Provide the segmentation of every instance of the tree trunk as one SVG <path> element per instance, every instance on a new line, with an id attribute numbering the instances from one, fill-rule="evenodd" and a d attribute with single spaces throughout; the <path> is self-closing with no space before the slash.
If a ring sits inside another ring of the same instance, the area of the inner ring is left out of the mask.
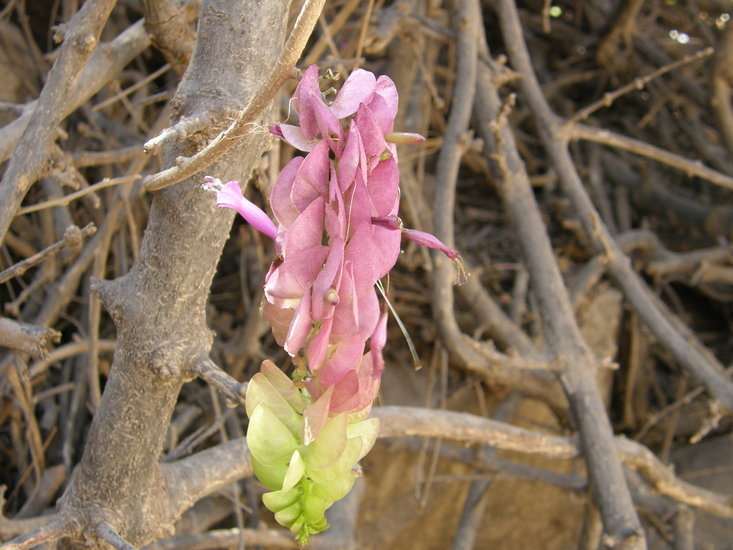
<path id="1" fill-rule="evenodd" d="M 213 275 L 233 218 L 233 211 L 216 209 L 213 198 L 198 187 L 203 180 L 203 173 L 155 194 L 140 253 L 129 275 L 113 281 L 96 281 L 93 287 L 114 319 L 118 333 L 117 347 L 110 375 L 90 431 L 81 463 L 61 502 L 61 514 L 87 528 L 104 521 L 130 543 L 138 546 L 169 533 L 179 512 L 175 506 L 177 486 L 167 486 L 158 462 L 165 435 L 181 385 L 191 378 L 188 366 L 210 348 L 212 335 L 206 324 L 205 308 Z M 287 1 L 206 0 L 201 8 L 195 54 L 174 98 L 175 118 L 200 116 L 208 112 L 231 113 L 243 108 L 276 60 L 283 43 L 287 11 Z M 206 172 L 227 181 L 235 178 L 245 182 L 270 139 L 265 134 L 248 135 L 247 139 Z M 166 146 L 164 153 L 166 165 L 173 164 L 177 156 L 192 154 L 211 134 L 198 139 Z"/>

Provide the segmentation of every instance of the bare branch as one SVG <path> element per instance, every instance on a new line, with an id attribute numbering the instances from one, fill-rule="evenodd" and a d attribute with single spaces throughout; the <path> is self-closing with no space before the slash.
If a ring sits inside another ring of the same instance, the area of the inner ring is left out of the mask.
<path id="1" fill-rule="evenodd" d="M 51 257 L 68 248 L 72 248 L 80 246 L 85 238 L 87 238 L 96 232 L 96 228 L 93 223 L 89 223 L 81 230 L 75 225 L 69 226 L 66 230 L 63 238 L 59 241 L 34 255 L 14 265 L 0 273 L 0 284 L 12 278 L 23 275 L 27 270 L 36 265 L 45 259 Z"/>
<path id="2" fill-rule="evenodd" d="M 380 438 L 403 437 L 434 437 L 466 443 L 489 445 L 501 450 L 511 450 L 529 454 L 537 454 L 552 458 L 577 458 L 583 456 L 575 438 L 564 438 L 536 432 L 466 413 L 413 407 L 386 407 L 373 408 L 372 415 L 380 420 Z M 615 437 L 614 450 L 625 465 L 639 472 L 659 493 L 723 518 L 733 518 L 733 497 L 704 489 L 681 480 L 647 448 L 640 444 L 622 437 Z"/>
<path id="3" fill-rule="evenodd" d="M 708 352 L 691 331 L 683 335 L 658 306 L 651 291 L 632 268 L 628 258 L 619 247 L 601 220 L 586 191 L 569 154 L 561 120 L 552 111 L 543 94 L 535 75 L 523 37 L 515 5 L 508 0 L 502 0 L 499 11 L 505 44 L 515 70 L 522 75 L 520 82 L 522 92 L 537 120 L 541 138 L 557 172 L 564 191 L 569 197 L 586 234 L 591 241 L 597 253 L 603 254 L 607 262 L 609 272 L 628 300 L 651 331 L 674 357 L 676 361 L 707 387 L 708 391 L 728 409 L 733 411 L 733 384 L 724 377 L 722 366 L 712 354 Z"/>
<path id="4" fill-rule="evenodd" d="M 183 74 L 189 63 L 192 55 L 195 41 L 195 34 L 183 12 L 172 0 L 143 0 L 142 4 L 145 17 L 145 26 L 150 35 L 154 47 L 160 51 L 179 77 Z"/>
<path id="5" fill-rule="evenodd" d="M 449 246 L 453 247 L 453 215 L 455 200 L 455 186 L 465 138 L 472 109 L 477 60 L 476 35 L 475 25 L 476 16 L 464 1 L 458 21 L 459 51 L 455 96 L 442 147 L 438 159 L 437 179 L 442 184 L 436 188 L 433 224 L 436 236 Z M 525 371 L 505 368 L 490 361 L 475 343 L 470 343 L 470 338 L 461 332 L 454 314 L 453 283 L 455 276 L 453 264 L 440 254 L 434 254 L 433 317 L 440 331 L 441 339 L 454 358 L 465 368 L 487 378 L 504 384 L 545 400 L 558 408 L 563 408 L 565 404 L 557 386 L 553 384 L 554 378 L 549 373 Z"/>
<path id="6" fill-rule="evenodd" d="M 480 98 L 476 105 L 482 133 L 487 144 L 494 143 L 494 169 L 500 176 L 500 193 L 522 247 L 542 318 L 546 341 L 562 365 L 561 379 L 569 400 L 574 419 L 579 429 L 584 455 L 607 537 L 614 542 L 608 546 L 623 548 L 645 548 L 644 535 L 618 458 L 613 451 L 613 430 L 597 385 L 595 363 L 576 322 L 567 291 L 555 259 L 549 238 L 530 185 L 528 176 L 517 150 L 511 130 L 501 118 L 500 101 L 488 68 L 483 67 L 479 81 Z M 498 6 L 502 28 L 508 48 L 525 49 L 514 2 L 502 1 Z"/>
<path id="7" fill-rule="evenodd" d="M 224 371 L 208 357 L 204 357 L 199 360 L 194 362 L 192 366 L 193 373 L 204 380 L 223 395 L 234 405 L 238 404 L 244 406 L 247 383 L 240 383 Z"/>
<path id="8" fill-rule="evenodd" d="M 69 530 L 67 522 L 59 517 L 57 517 L 45 525 L 36 528 L 4 544 L 0 545 L 0 550 L 29 550 L 42 544 L 47 543 L 51 543 L 69 534 Z"/>
<path id="9" fill-rule="evenodd" d="M 0 345 L 26 353 L 37 359 L 45 358 L 51 343 L 59 343 L 61 334 L 53 329 L 32 325 L 9 319 L 0 317 Z"/>
<path id="10" fill-rule="evenodd" d="M 15 212 L 31 186 L 41 174 L 51 146 L 56 137 L 57 126 L 65 116 L 64 106 L 69 103 L 73 94 L 73 89 L 83 68 L 97 47 L 102 30 L 109 15 L 116 2 L 112 0 L 100 0 L 84 3 L 69 24 L 65 38 L 58 57 L 49 74 L 36 108 L 31 116 L 27 127 L 15 149 L 17 153 L 10 160 L 0 186 L 0 241 L 4 237 Z"/>
<path id="11" fill-rule="evenodd" d="M 616 133 L 609 130 L 597 128 L 583 124 L 575 123 L 567 126 L 557 134 L 558 139 L 563 135 L 572 140 L 587 140 L 630 152 L 659 162 L 680 170 L 691 177 L 696 176 L 728 189 L 733 189 L 733 178 L 722 173 L 707 167 L 701 161 L 688 159 L 645 142 Z"/>
<path id="12" fill-rule="evenodd" d="M 156 191 L 179 182 L 186 178 L 194 175 L 208 166 L 237 144 L 249 131 L 249 126 L 271 102 L 276 93 L 293 74 L 293 69 L 303 50 L 321 12 L 325 0 L 306 0 L 281 55 L 270 74 L 248 105 L 228 128 L 211 141 L 207 146 L 192 157 L 178 157 L 175 166 L 148 177 L 144 180 L 144 186 L 147 191 Z"/>
<path id="13" fill-rule="evenodd" d="M 243 543 L 248 547 L 255 547 L 260 546 L 272 548 L 298 549 L 299 546 L 290 533 L 285 530 L 265 529 L 247 529 L 233 528 L 209 531 L 205 533 L 179 536 L 169 539 L 160 540 L 144 547 L 143 550 L 208 550 L 212 548 L 234 548 Z"/>

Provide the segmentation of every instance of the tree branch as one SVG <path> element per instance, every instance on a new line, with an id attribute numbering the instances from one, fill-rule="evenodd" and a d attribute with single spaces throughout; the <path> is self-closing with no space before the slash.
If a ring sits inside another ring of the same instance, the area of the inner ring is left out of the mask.
<path id="1" fill-rule="evenodd" d="M 143 184 L 146 191 L 156 191 L 179 182 L 191 176 L 207 167 L 240 142 L 243 137 L 249 133 L 249 126 L 271 102 L 273 98 L 286 81 L 293 76 L 293 70 L 319 17 L 325 0 L 306 0 L 281 55 L 268 77 L 246 107 L 230 125 L 227 129 L 211 141 L 207 146 L 192 157 L 180 157 L 176 159 L 176 166 L 147 177 Z"/>
<path id="2" fill-rule="evenodd" d="M 590 199 L 575 168 L 567 147 L 567 135 L 562 131 L 563 123 L 551 109 L 543 95 L 532 66 L 523 38 L 515 5 L 509 0 L 501 0 L 498 8 L 505 45 L 514 68 L 522 77 L 520 81 L 521 90 L 537 122 L 541 138 L 559 177 L 563 190 L 569 197 L 587 235 L 598 254 L 604 254 L 610 274 L 648 328 L 672 355 L 677 362 L 707 387 L 708 391 L 729 410 L 733 410 L 733 383 L 724 377 L 722 365 L 709 353 L 693 334 L 687 339 L 656 305 L 651 291 L 632 268 L 629 259 L 621 250 L 601 220 Z"/>
<path id="3" fill-rule="evenodd" d="M 112 9 L 116 0 L 97 0 L 84 3 L 78 12 L 69 23 L 65 38 L 57 59 L 48 75 L 48 78 L 22 137 L 15 147 L 16 154 L 12 156 L 0 185 L 0 242 L 3 240 L 14 214 L 31 186 L 42 172 L 52 144 L 56 138 L 57 127 L 65 115 L 64 106 L 70 102 L 73 89 L 83 68 L 97 47 L 102 30 Z"/>
<path id="4" fill-rule="evenodd" d="M 550 240 L 533 194 L 527 173 L 517 151 L 512 132 L 502 117 L 499 95 L 493 85 L 489 69 L 483 66 L 479 81 L 479 99 L 476 104 L 481 131 L 486 144 L 493 144 L 492 169 L 499 174 L 501 196 L 522 247 L 542 318 L 546 341 L 561 364 L 561 379 L 579 430 L 585 459 L 610 546 L 616 548 L 645 548 L 644 535 L 617 456 L 613 451 L 613 430 L 596 382 L 596 365 L 576 323 L 566 288 L 554 257 Z M 498 8 L 508 50 L 526 48 L 521 35 L 516 35 L 519 23 L 513 1 L 501 1 Z M 505 36 L 511 33 L 511 46 Z"/>

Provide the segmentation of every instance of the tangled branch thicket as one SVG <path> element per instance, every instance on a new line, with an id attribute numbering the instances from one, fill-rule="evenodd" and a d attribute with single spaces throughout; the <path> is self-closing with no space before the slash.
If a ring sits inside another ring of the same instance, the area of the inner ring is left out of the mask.
<path id="1" fill-rule="evenodd" d="M 725 548 L 733 536 L 731 339 L 733 188 L 733 7 L 728 0 L 541 2 L 502 0 L 346 0 L 248 3 L 237 0 L 41 1 L 10 0 L 0 12 L 0 170 L 0 541 L 3 548 L 66 547 L 175 549 L 297 546 L 259 501 L 265 489 L 253 478 L 245 438 L 244 389 L 264 358 L 290 368 L 260 312 L 263 280 L 275 251 L 254 229 L 213 205 L 210 195 L 199 189 L 205 175 L 248 182 L 247 197 L 266 208 L 275 178 L 295 152 L 269 135 L 268 126 L 294 116 L 288 101 L 299 70 L 318 63 L 326 88 L 337 88 L 357 66 L 393 78 L 401 98 L 395 129 L 427 136 L 426 142 L 400 151 L 401 218 L 460 251 L 471 276 L 457 288 L 452 263 L 406 242 L 395 270 L 381 283 L 396 317 L 390 320 L 380 398 L 371 413 L 381 420 L 380 440 L 362 463 L 364 475 L 349 496 L 329 510 L 331 529 L 313 540 L 313 548 Z"/>

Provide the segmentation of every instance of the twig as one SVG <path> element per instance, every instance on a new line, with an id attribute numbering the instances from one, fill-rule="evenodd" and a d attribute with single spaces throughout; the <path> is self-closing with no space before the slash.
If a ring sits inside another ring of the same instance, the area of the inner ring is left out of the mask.
<path id="1" fill-rule="evenodd" d="M 47 370 L 51 364 L 63 361 L 65 359 L 88 352 L 89 348 L 89 342 L 85 340 L 72 342 L 56 348 L 47 354 L 45 358 L 39 360 L 31 364 L 29 368 L 29 374 L 31 379 L 41 374 Z M 99 352 L 105 352 L 114 351 L 116 344 L 115 340 L 104 339 L 99 341 Z"/>
<path id="2" fill-rule="evenodd" d="M 667 165 L 677 169 L 691 177 L 696 176 L 728 189 L 733 189 L 733 178 L 706 166 L 699 160 L 692 160 L 670 152 L 645 142 L 607 130 L 576 123 L 571 125 L 566 125 L 562 130 L 554 132 L 556 138 L 561 140 L 560 144 L 565 142 L 565 138 L 573 140 L 584 140 L 602 144 L 639 155 Z"/>
<path id="3" fill-rule="evenodd" d="M 415 407 L 382 406 L 373 408 L 372 416 L 380 420 L 380 438 L 417 436 L 424 437 L 438 437 L 466 443 L 481 443 L 502 450 L 508 450 L 560 459 L 579 458 L 580 452 L 574 440 L 532 431 L 501 422 L 466 413 Z"/>
<path id="4" fill-rule="evenodd" d="M 695 514 L 688 506 L 679 506 L 674 520 L 675 534 L 675 550 L 695 550 Z"/>
<path id="5" fill-rule="evenodd" d="M 380 420 L 380 438 L 408 437 L 437 437 L 465 443 L 490 445 L 500 450 L 510 450 L 528 454 L 536 454 L 551 458 L 565 459 L 582 457 L 582 453 L 575 437 L 567 438 L 548 435 L 465 413 L 413 407 L 382 406 L 372 409 L 372 415 Z M 646 447 L 623 437 L 614 437 L 614 450 L 624 464 L 642 474 L 655 489 L 662 494 L 720 517 L 733 519 L 733 497 L 704 489 L 681 480 Z"/>
<path id="6" fill-rule="evenodd" d="M 733 59 L 733 25 L 728 24 L 721 38 L 721 44 L 716 55 L 713 71 L 711 85 L 713 94 L 711 105 L 716 115 L 715 119 L 729 154 L 733 155 L 733 104 L 731 100 L 731 82 Z"/>
<path id="7" fill-rule="evenodd" d="M 355 56 L 357 59 L 361 58 L 363 51 L 365 40 L 371 21 L 374 4 L 374 0 L 369 0 L 367 6 L 366 11 L 363 18 L 362 25 L 358 38 L 356 52 Z"/>
<path id="8" fill-rule="evenodd" d="M 142 144 L 109 151 L 83 151 L 72 154 L 74 166 L 78 168 L 108 164 L 117 164 L 130 161 L 143 154 Z"/>
<path id="9" fill-rule="evenodd" d="M 182 76 L 190 61 L 193 51 L 196 37 L 194 32 L 182 11 L 172 0 L 142 0 L 142 5 L 145 18 L 145 26 L 151 37 L 151 41 L 156 49 L 160 51 L 179 77 Z"/>
<path id="10" fill-rule="evenodd" d="M 89 223 L 81 230 L 75 225 L 69 226 L 66 230 L 63 238 L 59 241 L 30 257 L 17 263 L 4 271 L 0 272 L 0 284 L 12 278 L 23 275 L 26 271 L 47 258 L 57 254 L 64 249 L 76 247 L 81 245 L 83 239 L 92 235 L 96 232 L 96 228 L 93 223 Z"/>
<path id="11" fill-rule="evenodd" d="M 616 99 L 634 90 L 641 90 L 651 81 L 661 76 L 666 73 L 685 65 L 712 55 L 715 52 L 713 48 L 709 47 L 694 54 L 685 57 L 660 68 L 646 76 L 636 78 L 631 82 L 611 92 L 605 93 L 602 98 L 580 110 L 572 117 L 568 120 L 568 124 L 573 124 L 585 119 L 596 111 L 604 107 L 610 107 Z"/>
<path id="12" fill-rule="evenodd" d="M 212 140 L 207 146 L 192 157 L 180 157 L 176 159 L 176 166 L 147 177 L 143 184 L 146 191 L 156 191 L 177 183 L 195 174 L 212 163 L 239 142 L 249 131 L 249 126 L 270 103 L 277 92 L 287 80 L 293 76 L 293 68 L 301 54 L 321 12 L 325 0 L 306 0 L 281 55 L 267 79 L 247 106 L 230 125 L 227 129 Z"/>
<path id="13" fill-rule="evenodd" d="M 102 189 L 136 181 L 140 179 L 141 175 L 133 175 L 114 178 L 106 178 L 99 182 L 84 188 L 80 190 L 61 197 L 18 209 L 16 216 L 24 215 L 29 213 L 60 206 L 65 206 L 78 199 L 89 194 L 92 194 Z"/>
<path id="14" fill-rule="evenodd" d="M 43 543 L 51 543 L 61 538 L 67 534 L 68 528 L 67 522 L 59 517 L 42 526 L 36 528 L 0 546 L 0 550 L 29 550 Z"/>
<path id="15" fill-rule="evenodd" d="M 723 376 L 723 368 L 714 356 L 708 352 L 690 330 L 684 335 L 661 310 L 651 291 L 632 268 L 629 260 L 623 253 L 602 222 L 585 189 L 568 150 L 565 136 L 561 130 L 562 123 L 552 110 L 543 95 L 532 66 L 524 40 L 514 4 L 508 0 L 502 0 L 499 12 L 502 20 L 502 30 L 506 47 L 514 67 L 522 76 L 520 83 L 523 94 L 537 120 L 541 138 L 559 176 L 560 182 L 597 253 L 603 254 L 608 264 L 608 270 L 621 290 L 649 329 L 672 355 L 676 361 L 707 387 L 708 391 L 728 409 L 733 411 L 733 384 Z"/>
<path id="16" fill-rule="evenodd" d="M 135 546 L 132 545 L 121 537 L 117 530 L 108 523 L 106 522 L 101 522 L 96 527 L 96 533 L 101 540 L 107 543 L 114 548 L 118 550 L 137 550 Z"/>
<path id="17" fill-rule="evenodd" d="M 494 340 L 504 349 L 515 350 L 525 356 L 534 356 L 537 352 L 529 337 L 501 308 L 485 289 L 477 276 L 470 276 L 466 282 L 458 288 L 458 293 L 472 309 L 480 322 L 486 329 Z M 474 270 L 467 264 L 465 269 L 470 273 Z"/>
<path id="18" fill-rule="evenodd" d="M 146 154 L 151 155 L 158 154 L 166 143 L 176 141 L 181 142 L 187 137 L 202 130 L 212 124 L 216 117 L 213 113 L 206 112 L 206 114 L 194 117 L 183 117 L 172 126 L 165 128 L 161 133 L 145 142 L 143 149 Z"/>
<path id="19" fill-rule="evenodd" d="M 28 354 L 37 359 L 45 357 L 51 343 L 59 343 L 62 334 L 53 329 L 28 324 L 0 317 L 0 346 L 11 348 Z"/>
<path id="20" fill-rule="evenodd" d="M 488 69 L 483 69 L 478 83 L 480 96 L 476 105 L 485 143 L 495 143 L 493 168 L 500 175 L 500 193 L 522 247 L 543 323 L 546 341 L 563 366 L 561 377 L 580 436 L 590 479 L 611 547 L 618 548 L 646 548 L 644 534 L 618 459 L 613 450 L 613 431 L 596 380 L 595 363 L 575 320 L 568 294 L 554 256 L 549 238 L 530 185 L 528 176 L 517 150 L 511 130 L 500 118 L 490 127 L 491 121 L 501 116 L 498 94 L 492 83 Z M 501 0 L 497 6 L 506 47 L 513 56 L 519 51 L 527 53 L 514 1 Z M 525 67 L 515 62 L 515 67 L 526 80 Z M 545 131 L 540 121 L 541 133 Z"/>
<path id="21" fill-rule="evenodd" d="M 171 64 L 165 64 L 157 70 L 127 88 L 97 104 L 92 107 L 92 112 L 99 111 L 128 96 L 139 89 L 145 86 L 166 72 L 171 68 Z"/>
<path id="22" fill-rule="evenodd" d="M 110 13 L 115 4 L 115 0 L 99 0 L 95 2 L 84 3 L 78 12 L 69 23 L 65 38 L 57 59 L 49 73 L 35 109 L 21 138 L 15 148 L 16 153 L 10 160 L 0 186 L 0 242 L 3 239 L 15 213 L 29 189 L 42 172 L 44 164 L 48 157 L 51 145 L 55 141 L 57 127 L 65 115 L 65 107 L 72 99 L 74 87 L 83 68 L 97 47 L 100 35 Z"/>
<path id="23" fill-rule="evenodd" d="M 113 40 L 100 46 L 82 70 L 71 93 L 68 97 L 68 101 L 59 107 L 65 117 L 78 108 L 96 93 L 151 44 L 144 27 L 142 19 L 129 27 Z M 35 100 L 28 103 L 20 117 L 0 129 L 0 162 L 7 160 L 26 129 L 33 114 L 38 107 L 39 101 Z M 197 5 L 200 0 L 190 0 L 189 4 Z"/>
<path id="24" fill-rule="evenodd" d="M 436 178 L 442 184 L 436 187 L 433 222 L 436 236 L 449 246 L 454 246 L 453 213 L 455 201 L 455 188 L 460 160 L 462 138 L 466 133 L 473 103 L 477 58 L 476 36 L 474 24 L 477 16 L 464 0 L 458 20 L 459 30 L 459 47 L 458 70 L 454 100 L 444 138 L 444 143 L 438 158 L 438 172 Z M 451 354 L 463 367 L 476 373 L 532 395 L 541 396 L 556 407 L 563 408 L 565 404 L 560 392 L 551 385 L 552 377 L 547 373 L 520 372 L 503 368 L 497 368 L 472 346 L 466 344 L 470 338 L 461 332 L 454 314 L 453 281 L 455 277 L 453 265 L 440 254 L 433 254 L 434 276 L 432 302 L 434 318 L 440 332 L 442 341 Z"/>
<path id="25" fill-rule="evenodd" d="M 160 540 L 145 547 L 141 550 L 208 550 L 212 548 L 235 548 L 242 540 L 249 547 L 263 546 L 269 548 L 299 549 L 298 545 L 290 533 L 284 530 L 266 529 L 245 529 L 233 528 L 209 531 L 205 533 L 179 536 L 169 539 Z"/>
<path id="26" fill-rule="evenodd" d="M 162 463 L 160 466 L 170 489 L 170 507 L 176 517 L 200 499 L 224 487 L 241 479 L 252 475 L 252 469 L 249 452 L 246 443 L 246 438 L 239 438 L 170 463 Z"/>
<path id="27" fill-rule="evenodd" d="M 208 357 L 204 357 L 193 363 L 192 370 L 197 376 L 201 378 L 227 398 L 231 404 L 244 406 L 245 402 L 245 397 L 247 384 L 239 382 L 224 371 Z"/>

